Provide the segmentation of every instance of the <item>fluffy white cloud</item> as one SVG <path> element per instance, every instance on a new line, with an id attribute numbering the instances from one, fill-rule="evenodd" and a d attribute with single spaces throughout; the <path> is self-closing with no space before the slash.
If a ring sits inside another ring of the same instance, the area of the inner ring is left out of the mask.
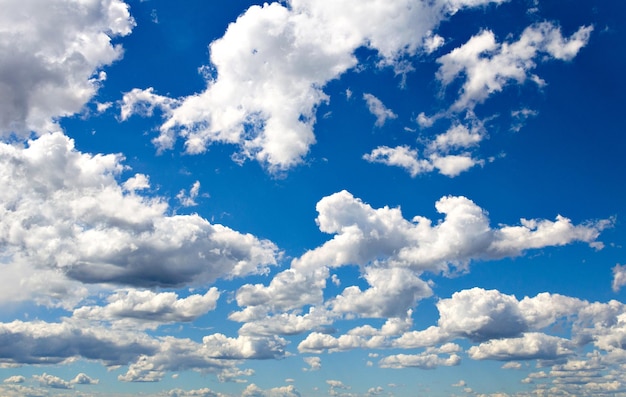
<path id="1" fill-rule="evenodd" d="M 450 334 L 466 337 L 472 340 L 484 340 L 516 336 L 527 330 L 528 326 L 519 309 L 518 301 L 514 296 L 502 294 L 494 290 L 488 291 L 478 288 L 454 293 L 452 298 L 440 300 L 437 305 L 440 314 L 439 325 L 444 331 Z"/>
<path id="2" fill-rule="evenodd" d="M 487 359 L 504 361 L 513 360 L 527 360 L 532 359 L 553 360 L 565 357 L 574 354 L 574 346 L 572 342 L 566 339 L 540 333 L 525 333 L 521 337 L 490 340 L 477 346 L 473 346 L 468 350 L 468 354 L 472 359 L 479 360 Z"/>
<path id="3" fill-rule="evenodd" d="M 152 354 L 142 355 L 129 366 L 126 373 L 118 376 L 119 380 L 129 382 L 149 382 L 161 380 L 167 371 L 181 371 L 191 369 L 206 372 L 218 373 L 218 379 L 220 372 L 227 370 L 226 377 L 231 376 L 234 366 L 244 359 L 261 359 L 282 358 L 285 353 L 284 348 L 287 343 L 284 339 L 273 337 L 262 338 L 258 337 L 240 336 L 236 338 L 231 338 L 219 333 L 203 337 L 201 344 L 188 339 L 181 339 L 169 336 L 158 338 L 158 350 Z M 236 372 L 236 376 L 246 373 Z"/>
<path id="4" fill-rule="evenodd" d="M 304 357 L 303 359 L 305 362 L 309 367 L 307 368 L 303 368 L 303 370 L 308 371 L 315 371 L 320 370 L 322 366 L 320 357 Z"/>
<path id="5" fill-rule="evenodd" d="M 544 54 L 548 57 L 563 60 L 571 60 L 587 42 L 593 28 L 589 26 L 580 28 L 568 38 L 564 38 L 561 33 L 560 28 L 549 22 L 543 22 L 531 26 L 525 29 L 518 41 L 510 43 L 497 43 L 493 32 L 486 30 L 473 37 L 466 43 L 438 59 L 441 65 L 436 77 L 446 86 L 462 75 L 466 78 L 460 92 L 460 96 L 453 106 L 455 110 L 471 109 L 475 104 L 483 102 L 492 93 L 501 91 L 508 82 L 514 81 L 521 84 L 529 77 L 533 80 L 542 84 L 542 80 L 537 76 L 528 74 L 536 65 L 534 59 L 540 54 Z"/>
<path id="6" fill-rule="evenodd" d="M 581 241 L 597 246 L 596 239 L 601 231 L 611 224 L 604 221 L 574 226 L 569 219 L 559 216 L 555 222 L 547 220 L 522 220 L 520 226 L 502 226 L 496 229 L 491 228 L 485 211 L 465 197 L 444 197 L 435 204 L 437 211 L 446 217 L 436 223 L 424 217 L 416 216 L 411 221 L 404 219 L 399 208 L 373 208 L 345 191 L 322 198 L 316 207 L 319 214 L 316 220 L 321 231 L 335 234 L 334 238 L 319 247 L 309 251 L 292 262 L 292 268 L 303 272 L 307 269 L 318 269 L 325 266 L 335 267 L 351 264 L 406 268 L 418 272 L 448 272 L 450 264 L 459 269 L 466 269 L 471 260 L 500 258 L 519 255 L 528 249 L 545 247 Z"/>
<path id="7" fill-rule="evenodd" d="M 28 137 L 32 130 L 39 134 L 60 129 L 55 122 L 57 118 L 79 112 L 93 96 L 106 75 L 101 69 L 121 57 L 122 47 L 112 45 L 111 37 L 129 35 L 135 23 L 130 16 L 127 4 L 119 0 L 80 1 L 76 0 L 49 0 L 44 8 L 38 0 L 3 0 L 0 18 L 0 114 L 0 136 L 7 136 L 13 133 L 21 137 Z"/>
<path id="8" fill-rule="evenodd" d="M 423 173 L 432 171 L 434 169 L 434 165 L 426 159 L 420 159 L 417 150 L 405 145 L 395 147 L 381 146 L 376 148 L 370 153 L 366 153 L 363 157 L 364 160 L 373 163 L 381 163 L 390 166 L 396 166 L 405 169 L 413 177 Z"/>
<path id="9" fill-rule="evenodd" d="M 24 383 L 26 380 L 27 379 L 23 376 L 19 375 L 14 375 L 16 376 L 11 376 L 5 379 L 4 379 L 3 383 L 7 383 L 14 384 Z"/>
<path id="10" fill-rule="evenodd" d="M 99 380 L 98 379 L 94 379 L 90 377 L 84 373 L 78 373 L 70 382 L 71 384 L 92 385 L 98 384 Z"/>
<path id="11" fill-rule="evenodd" d="M 70 389 L 73 387 L 71 383 L 64 380 L 58 377 L 44 373 L 41 375 L 33 375 L 34 379 L 39 382 L 40 386 L 58 389 Z"/>
<path id="12" fill-rule="evenodd" d="M 293 385 L 278 387 L 265 390 L 260 388 L 254 384 L 249 384 L 243 392 L 241 397 L 300 397 L 301 395 Z"/>
<path id="13" fill-rule="evenodd" d="M 167 397 L 225 397 L 225 395 L 221 393 L 215 392 L 207 388 L 202 388 L 204 389 L 188 390 L 177 389 L 169 390 L 166 394 Z"/>
<path id="14" fill-rule="evenodd" d="M 383 368 L 394 368 L 398 369 L 401 368 L 414 367 L 422 369 L 433 369 L 440 366 L 455 366 L 460 364 L 461 360 L 460 356 L 454 353 L 445 358 L 435 353 L 425 352 L 426 353 L 410 355 L 404 354 L 393 355 L 382 358 L 379 362 L 379 366 Z"/>
<path id="15" fill-rule="evenodd" d="M 433 294 L 429 285 L 418 277 L 410 269 L 396 268 L 386 269 L 367 267 L 365 271 L 365 278 L 371 287 L 362 292 L 359 287 L 353 286 L 347 288 L 338 296 L 328 303 L 334 312 L 343 313 L 356 313 L 364 317 L 379 317 L 386 318 L 403 316 L 410 309 L 415 306 L 416 302 Z"/>
<path id="16" fill-rule="evenodd" d="M 224 36 L 210 44 L 210 60 L 215 73 L 204 92 L 183 98 L 175 106 L 148 90 L 136 90 L 125 102 L 123 119 L 138 109 L 149 114 L 156 105 L 164 108 L 166 118 L 154 142 L 160 150 L 171 148 L 178 136 L 183 137 L 188 153 L 201 153 L 213 142 L 231 143 L 240 146 L 242 158 L 255 158 L 273 170 L 282 170 L 301 162 L 315 140 L 313 129 L 317 105 L 329 99 L 322 89 L 326 83 L 358 64 L 354 51 L 363 45 L 377 51 L 382 60 L 381 65 L 397 65 L 397 60 L 404 54 L 414 55 L 420 50 L 431 51 L 442 42 L 432 33 L 441 21 L 462 8 L 501 2 L 505 0 L 439 0 L 432 2 L 406 0 L 390 3 L 351 0 L 329 1 L 291 0 L 285 4 L 275 3 L 251 7 L 229 26 Z M 147 105 L 137 107 L 141 101 Z"/>
<path id="17" fill-rule="evenodd" d="M 441 174 L 450 177 L 454 177 L 467 170 L 477 165 L 483 165 L 484 161 L 473 157 L 467 150 L 478 145 L 484 137 L 484 128 L 479 123 L 470 129 L 461 124 L 455 124 L 445 132 L 438 135 L 432 140 L 426 143 L 424 151 L 424 158 L 420 158 L 417 150 L 405 145 L 393 148 L 386 146 L 377 147 L 370 153 L 363 156 L 366 161 L 404 168 L 412 177 L 435 170 Z M 451 153 L 451 151 L 461 151 L 458 153 Z"/>
<path id="18" fill-rule="evenodd" d="M 153 328 L 161 324 L 177 322 L 189 322 L 210 311 L 215 309 L 220 294 L 216 288 L 211 288 L 203 295 L 194 294 L 180 300 L 175 292 L 156 293 L 148 290 L 121 290 L 107 297 L 108 304 L 104 306 L 85 306 L 75 309 L 73 313 L 73 319 L 111 322 L 113 326 L 144 327 Z"/>
<path id="19" fill-rule="evenodd" d="M 366 102 L 368 109 L 376 118 L 375 125 L 379 127 L 383 126 L 388 119 L 394 119 L 398 116 L 391 110 L 386 107 L 382 102 L 382 101 L 373 95 L 368 93 L 363 94 L 363 98 Z"/>
<path id="20" fill-rule="evenodd" d="M 5 188 L 0 191 L 0 246 L 3 250 L 2 265 L 8 277 L 1 279 L 3 301 L 30 299 L 37 295 L 63 298 L 82 291 L 68 283 L 73 280 L 85 283 L 113 283 L 141 286 L 173 286 L 212 281 L 219 277 L 231 277 L 263 272 L 266 266 L 275 264 L 278 253 L 274 244 L 247 234 L 242 234 L 222 225 L 210 223 L 197 215 L 167 215 L 168 206 L 162 199 L 138 195 L 135 190 L 146 187 L 147 179 L 136 176 L 121 185 L 116 181 L 124 169 L 120 155 L 92 155 L 77 151 L 71 139 L 59 133 L 44 135 L 30 142 L 27 148 L 0 143 L 0 182 Z"/>
<path id="21" fill-rule="evenodd" d="M 626 285 L 626 265 L 622 265 L 616 264 L 616 265 L 613 269 L 613 277 L 612 288 L 614 292 L 618 292 L 621 288 L 622 286 Z"/>

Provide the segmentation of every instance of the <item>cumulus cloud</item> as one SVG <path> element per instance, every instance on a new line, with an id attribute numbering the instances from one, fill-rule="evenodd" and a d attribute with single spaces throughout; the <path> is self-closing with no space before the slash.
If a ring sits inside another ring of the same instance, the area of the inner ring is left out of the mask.
<path id="1" fill-rule="evenodd" d="M 200 182 L 196 181 L 189 190 L 188 194 L 184 189 L 179 192 L 176 197 L 179 201 L 182 206 L 185 207 L 198 206 L 196 200 L 199 194 L 200 186 Z"/>
<path id="2" fill-rule="evenodd" d="M 246 387 L 242 394 L 242 397 L 300 397 L 301 395 L 293 385 L 278 387 L 273 388 L 265 390 L 261 388 L 254 384 L 251 384 Z"/>
<path id="3" fill-rule="evenodd" d="M 70 389 L 73 387 L 71 383 L 64 380 L 58 377 L 44 373 L 41 375 L 33 375 L 34 379 L 39 382 L 40 386 L 58 389 Z"/>
<path id="4" fill-rule="evenodd" d="M 16 376 L 11 376 L 5 379 L 4 379 L 3 383 L 16 384 L 23 383 L 27 380 L 26 379 L 24 376 L 18 375 L 14 375 Z"/>
<path id="5" fill-rule="evenodd" d="M 98 379 L 94 379 L 83 373 L 79 373 L 68 383 L 72 384 L 91 385 L 99 384 L 99 380 Z"/>
<path id="6" fill-rule="evenodd" d="M 581 27 L 568 38 L 564 38 L 559 27 L 549 22 L 543 22 L 531 26 L 525 29 L 518 41 L 510 43 L 497 43 L 493 32 L 485 30 L 473 37 L 466 43 L 438 59 L 440 66 L 436 77 L 446 86 L 461 76 L 465 76 L 465 81 L 461 89 L 459 97 L 452 108 L 458 110 L 471 109 L 477 104 L 485 101 L 492 93 L 501 91 L 505 85 L 513 81 L 519 84 L 523 83 L 529 78 L 542 84 L 542 80 L 538 76 L 529 74 L 536 66 L 535 59 L 540 53 L 549 58 L 563 60 L 571 60 L 587 42 L 594 27 L 589 26 Z"/>
<path id="7" fill-rule="evenodd" d="M 146 290 L 121 290 L 107 297 L 108 304 L 104 306 L 85 306 L 75 309 L 73 313 L 73 319 L 110 322 L 115 326 L 142 327 L 153 328 L 161 324 L 180 322 L 189 322 L 215 309 L 220 293 L 214 286 L 203 295 L 194 294 L 180 300 L 176 293 L 172 292 L 157 293 Z"/>
<path id="8" fill-rule="evenodd" d="M 100 83 L 107 76 L 101 69 L 123 56 L 121 46 L 110 43 L 113 37 L 129 35 L 134 25 L 127 6 L 122 0 L 104 0 L 85 2 L 74 0 L 50 0 L 44 8 L 38 0 L 4 0 L 0 22 L 0 90 L 3 94 L 0 98 L 0 137 L 15 134 L 20 137 L 28 137 L 32 130 L 38 134 L 60 130 L 55 119 L 79 112 L 98 90 Z"/>
<path id="9" fill-rule="evenodd" d="M 317 106 L 330 99 L 323 91 L 324 85 L 356 65 L 357 59 L 353 52 L 360 47 L 366 46 L 378 52 L 382 65 L 399 65 L 398 59 L 404 54 L 413 55 L 421 50 L 432 51 L 442 43 L 433 31 L 442 20 L 463 8 L 503 2 L 505 0 L 439 0 L 432 2 L 405 0 L 390 4 L 373 1 L 311 1 L 293 0 L 285 4 L 275 3 L 251 7 L 229 26 L 224 36 L 210 44 L 210 58 L 213 74 L 205 91 L 180 99 L 177 107 L 148 91 L 137 90 L 126 102 L 130 104 L 145 103 L 139 110 L 150 112 L 156 106 L 164 105 L 166 118 L 154 143 L 161 150 L 172 148 L 177 137 L 183 137 L 188 153 L 203 153 L 212 142 L 238 144 L 242 158 L 253 158 L 267 165 L 270 170 L 283 170 L 300 163 L 315 140 L 313 128 Z M 124 119 L 135 111 L 134 105 L 124 107 Z"/>
<path id="10" fill-rule="evenodd" d="M 307 368 L 303 368 L 304 371 L 315 371 L 320 370 L 322 366 L 320 357 L 304 357 L 303 359 L 305 362 L 309 367 Z"/>
<path id="11" fill-rule="evenodd" d="M 197 215 L 167 215 L 168 206 L 161 198 L 137 195 L 136 191 L 145 188 L 148 183 L 147 178 L 136 175 L 120 185 L 117 179 L 125 169 L 120 155 L 93 155 L 77 151 L 72 140 L 58 132 L 29 142 L 26 148 L 0 143 L 0 181 L 5 188 L 0 192 L 0 246 L 3 250 L 3 265 L 8 276 L 2 279 L 4 301 L 28 299 L 38 296 L 64 298 L 73 294 L 86 292 L 69 284 L 72 280 L 82 283 L 112 283 L 136 286 L 177 286 L 212 281 L 219 277 L 233 277 L 262 272 L 268 266 L 276 263 L 278 252 L 274 244 L 251 235 L 240 233 L 222 225 L 211 223 Z"/>
<path id="12" fill-rule="evenodd" d="M 526 250 L 566 244 L 578 241 L 596 245 L 596 239 L 602 230 L 611 224 L 603 221 L 574 226 L 569 219 L 558 216 L 556 221 L 542 220 L 522 220 L 520 226 L 502 226 L 492 229 L 485 211 L 467 198 L 450 196 L 441 198 L 435 205 L 438 212 L 446 217 L 433 225 L 433 220 L 418 216 L 409 221 L 404 218 L 399 208 L 386 207 L 375 209 L 345 191 L 322 198 L 316 207 L 319 214 L 316 220 L 322 232 L 335 234 L 334 238 L 294 260 L 291 267 L 301 271 L 328 266 L 335 267 L 352 264 L 406 268 L 418 272 L 449 272 L 449 265 L 465 270 L 471 260 L 500 258 L 520 255 Z"/>
<path id="13" fill-rule="evenodd" d="M 479 360 L 489 359 L 502 361 L 539 359 L 544 360 L 554 360 L 574 354 L 574 346 L 572 342 L 566 339 L 541 333 L 532 333 L 524 333 L 521 337 L 490 340 L 477 346 L 473 346 L 468 350 L 468 354 L 472 359 Z"/>
<path id="14" fill-rule="evenodd" d="M 118 376 L 118 380 L 128 382 L 152 382 L 161 380 L 167 371 L 181 371 L 191 369 L 199 371 L 216 373 L 220 379 L 220 372 L 227 371 L 225 379 L 231 379 L 233 367 L 243 359 L 265 359 L 280 358 L 284 356 L 285 352 L 284 348 L 287 343 L 284 339 L 276 337 L 269 337 L 265 338 L 244 336 L 233 338 L 218 333 L 203 337 L 201 343 L 196 342 L 189 339 L 181 339 L 169 336 L 158 338 L 158 351 L 149 355 L 143 355 L 129 365 L 127 372 Z M 240 372 L 234 376 L 246 375 Z"/>
<path id="15" fill-rule="evenodd" d="M 455 366 L 460 364 L 461 360 L 460 356 L 456 354 L 451 354 L 447 357 L 443 357 L 438 354 L 429 352 L 428 351 L 420 354 L 401 354 L 393 355 L 382 358 L 379 362 L 379 366 L 382 368 L 406 368 L 411 367 L 423 369 L 433 369 L 442 366 Z"/>
<path id="16" fill-rule="evenodd" d="M 165 395 L 168 397 L 224 397 L 225 395 L 221 393 L 215 392 L 208 388 L 204 388 L 202 389 L 191 390 L 173 389 L 168 391 Z"/>
<path id="17" fill-rule="evenodd" d="M 366 102 L 369 112 L 375 116 L 376 116 L 376 120 L 375 125 L 381 127 L 385 124 L 388 119 L 394 119 L 398 116 L 391 110 L 386 107 L 382 102 L 382 101 L 373 95 L 368 93 L 363 94 L 363 98 Z"/>

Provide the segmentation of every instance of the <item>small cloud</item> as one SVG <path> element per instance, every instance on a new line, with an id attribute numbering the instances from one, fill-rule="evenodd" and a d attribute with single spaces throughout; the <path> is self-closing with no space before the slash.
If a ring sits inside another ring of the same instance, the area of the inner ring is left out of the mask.
<path id="1" fill-rule="evenodd" d="M 613 269 L 613 277 L 612 288 L 614 292 L 618 293 L 622 286 L 626 285 L 626 265 L 621 265 L 617 264 Z"/>
<path id="2" fill-rule="evenodd" d="M 26 379 L 24 378 L 26 377 L 19 375 L 15 375 L 17 376 L 12 376 L 4 380 L 3 383 L 7 383 L 14 384 L 24 383 Z"/>
<path id="3" fill-rule="evenodd" d="M 366 101 L 369 110 L 376 118 L 375 126 L 382 127 L 388 119 L 393 119 L 397 118 L 397 115 L 383 104 L 382 101 L 371 94 L 365 93 L 362 98 Z"/>

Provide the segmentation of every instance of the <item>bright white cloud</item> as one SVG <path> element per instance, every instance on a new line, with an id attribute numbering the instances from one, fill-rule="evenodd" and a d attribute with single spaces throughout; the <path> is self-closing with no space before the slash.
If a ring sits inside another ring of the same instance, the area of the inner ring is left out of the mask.
<path id="1" fill-rule="evenodd" d="M 220 294 L 217 289 L 212 287 L 203 295 L 194 294 L 184 298 L 179 299 L 177 294 L 173 292 L 156 293 L 148 290 L 124 290 L 118 291 L 108 297 L 106 306 L 85 306 L 75 309 L 73 313 L 73 319 L 111 322 L 113 326 L 140 327 L 153 328 L 162 324 L 178 322 L 189 322 L 215 309 Z"/>
<path id="2" fill-rule="evenodd" d="M 44 373 L 41 375 L 33 375 L 34 379 L 39 382 L 40 386 L 58 389 L 69 389 L 73 388 L 72 384 L 58 377 Z"/>
<path id="3" fill-rule="evenodd" d="M 70 382 L 71 384 L 90 385 L 94 385 L 99 383 L 99 379 L 94 379 L 90 377 L 84 373 L 78 373 Z"/>
<path id="4" fill-rule="evenodd" d="M 212 142 L 238 144 L 242 158 L 253 158 L 267 165 L 270 170 L 283 170 L 300 163 L 315 140 L 313 128 L 317 106 L 329 99 L 322 89 L 326 84 L 357 64 L 354 52 L 358 47 L 367 46 L 377 51 L 382 59 L 381 65 L 400 65 L 397 61 L 403 54 L 415 55 L 418 50 L 432 51 L 441 44 L 441 39 L 432 32 L 443 19 L 463 8 L 503 2 L 505 0 L 439 0 L 427 3 L 415 0 L 406 0 L 390 3 L 348 0 L 328 1 L 291 0 L 286 4 L 275 3 L 251 7 L 229 26 L 224 36 L 210 44 L 210 60 L 215 73 L 204 92 L 170 102 L 148 90 L 134 90 L 124 103 L 122 119 L 137 111 L 150 114 L 156 105 L 164 109 L 166 118 L 154 143 L 160 150 L 171 149 L 178 136 L 184 138 L 187 153 L 203 153 Z"/>
<path id="5" fill-rule="evenodd" d="M 574 354 L 574 345 L 569 340 L 541 333 L 525 333 L 521 337 L 490 340 L 479 345 L 471 347 L 468 351 L 470 358 L 477 360 L 482 360 L 486 359 L 506 361 L 513 360 L 528 360 L 532 359 L 553 360 L 566 357 Z"/>
<path id="6" fill-rule="evenodd" d="M 318 216 L 317 222 L 322 232 L 336 234 L 334 238 L 294 260 L 291 266 L 303 272 L 307 269 L 318 269 L 325 266 L 335 267 L 350 264 L 402 267 L 418 272 L 448 272 L 450 264 L 460 269 L 466 269 L 471 260 L 492 259 L 519 255 L 526 250 L 570 243 L 580 241 L 595 245 L 600 232 L 610 224 L 603 221 L 574 226 L 569 219 L 559 216 L 555 222 L 547 220 L 522 220 L 521 226 L 502 226 L 496 229 L 490 227 L 486 212 L 466 197 L 443 197 L 435 205 L 438 212 L 445 215 L 444 219 L 437 222 L 416 215 L 411 221 L 404 219 L 399 208 L 384 208 L 375 209 L 345 191 L 325 197 L 317 203 Z"/>
<path id="7" fill-rule="evenodd" d="M 477 165 L 483 165 L 484 161 L 473 157 L 467 150 L 478 145 L 484 139 L 484 129 L 480 123 L 476 123 L 471 129 L 461 124 L 455 124 L 445 132 L 438 135 L 433 139 L 425 144 L 423 159 L 419 155 L 417 149 L 413 149 L 406 145 L 395 147 L 381 146 L 376 148 L 370 153 L 363 156 L 366 161 L 400 167 L 406 170 L 412 177 L 435 170 L 441 174 L 450 177 L 455 177 Z M 450 153 L 454 151 L 459 153 Z"/>
<path id="8" fill-rule="evenodd" d="M 3 383 L 7 383 L 14 384 L 24 383 L 26 380 L 27 379 L 23 376 L 19 375 L 14 375 L 4 379 Z"/>
<path id="9" fill-rule="evenodd" d="M 270 389 L 264 390 L 252 383 L 246 387 L 242 394 L 242 397 L 300 397 L 301 395 L 293 385 L 272 388 Z"/>
<path id="10" fill-rule="evenodd" d="M 425 352 L 421 354 L 401 354 L 393 355 L 382 358 L 379 362 L 379 366 L 383 368 L 397 368 L 395 369 L 413 367 L 423 369 L 433 369 L 440 366 L 455 366 L 460 364 L 462 358 L 458 355 L 453 353 L 446 358 L 434 353 Z"/>
<path id="11" fill-rule="evenodd" d="M 613 269 L 613 277 L 612 288 L 614 292 L 618 292 L 626 283 L 626 265 L 621 265 L 617 264 Z"/>
<path id="12" fill-rule="evenodd" d="M 278 253 L 275 244 L 218 224 L 212 224 L 197 215 L 167 215 L 168 206 L 162 199 L 136 195 L 136 190 L 147 186 L 147 179 L 136 176 L 121 185 L 116 181 L 124 169 L 121 155 L 92 155 L 77 151 L 72 140 L 59 133 L 40 136 L 25 148 L 0 143 L 0 181 L 5 188 L 0 191 L 0 246 L 3 250 L 3 265 L 9 277 L 2 278 L 3 301 L 30 299 L 34 296 L 57 297 L 60 301 L 76 293 L 85 294 L 84 287 L 74 289 L 71 280 L 87 283 L 112 283 L 142 286 L 172 286 L 212 281 L 219 277 L 231 277 L 263 272 L 266 266 L 275 264 Z"/>
<path id="13" fill-rule="evenodd" d="M 127 4 L 119 0 L 82 1 L 76 0 L 51 0 L 46 2 L 46 7 L 42 7 L 39 0 L 3 0 L 0 18 L 0 114 L 0 136 L 7 136 L 13 133 L 20 137 L 29 137 L 31 130 L 38 134 L 60 130 L 55 120 L 60 117 L 77 113 L 94 96 L 106 74 L 101 71 L 102 67 L 110 64 L 122 56 L 121 46 L 111 44 L 112 37 L 128 35 L 134 26 L 134 21 L 130 16 Z"/>
<path id="14" fill-rule="evenodd" d="M 308 371 L 315 371 L 320 370 L 322 366 L 320 357 L 314 357 L 304 357 L 303 359 L 305 363 L 310 367 L 306 368 L 303 368 L 303 370 Z"/>
<path id="15" fill-rule="evenodd" d="M 461 76 L 465 76 L 465 81 L 460 92 L 460 96 L 452 108 L 456 110 L 472 109 L 476 103 L 482 103 L 490 94 L 501 91 L 505 85 L 513 81 L 521 84 L 528 78 L 537 81 L 541 81 L 539 77 L 529 74 L 536 66 L 535 59 L 541 53 L 551 58 L 563 60 L 571 60 L 588 41 L 591 32 L 593 28 L 589 26 L 580 28 L 567 39 L 562 36 L 560 28 L 549 22 L 543 22 L 531 26 L 525 29 L 518 41 L 510 43 L 497 43 L 494 33 L 488 30 L 483 31 L 472 38 L 466 43 L 438 59 L 441 65 L 436 77 L 446 86 Z"/>
<path id="16" fill-rule="evenodd" d="M 382 101 L 373 95 L 368 93 L 363 94 L 363 98 L 366 102 L 368 109 L 376 118 L 375 126 L 381 127 L 385 124 L 388 119 L 396 119 L 397 115 L 391 110 L 386 107 L 382 102 Z"/>

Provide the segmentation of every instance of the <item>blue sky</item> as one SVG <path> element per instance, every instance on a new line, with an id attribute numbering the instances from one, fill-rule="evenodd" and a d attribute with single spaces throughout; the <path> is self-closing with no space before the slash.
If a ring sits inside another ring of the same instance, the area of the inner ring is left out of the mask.
<path id="1" fill-rule="evenodd" d="M 624 135 L 626 4 L 593 0 L 396 0 L 293 0 L 274 3 L 143 0 L 0 0 L 0 349 L 0 393 L 4 396 L 460 396 L 626 396 L 626 295 Z"/>

